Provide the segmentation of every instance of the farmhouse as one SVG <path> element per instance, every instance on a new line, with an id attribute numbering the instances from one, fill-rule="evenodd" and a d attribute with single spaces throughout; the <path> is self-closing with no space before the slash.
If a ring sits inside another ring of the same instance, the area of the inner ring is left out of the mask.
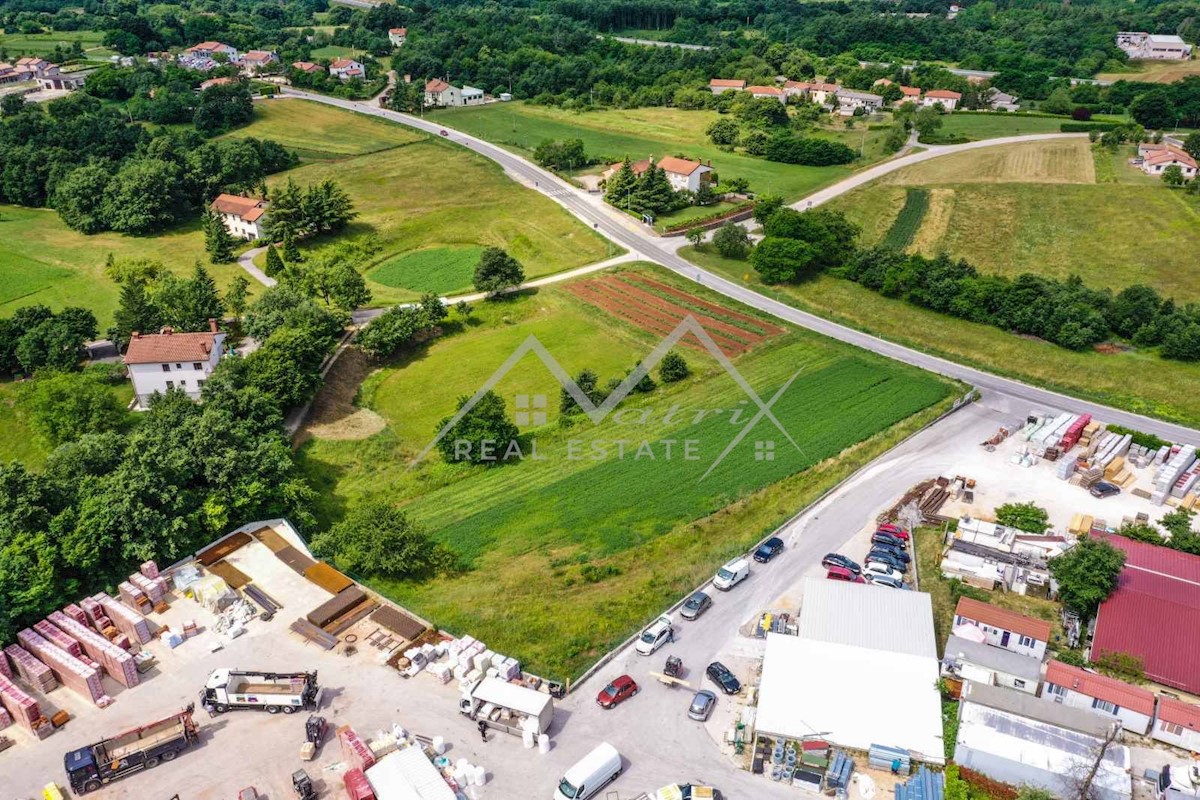
<path id="1" fill-rule="evenodd" d="M 257 75 L 271 67 L 271 65 L 279 62 L 279 58 L 277 54 L 271 51 L 253 50 L 246 53 L 240 61 L 241 70 L 244 75 L 251 76 Z"/>
<path id="2" fill-rule="evenodd" d="M 712 172 L 711 162 L 707 164 L 682 158 L 667 156 L 658 161 L 658 165 L 664 172 L 673 189 L 677 191 L 685 191 L 695 192 L 699 190 L 702 183 L 708 180 L 707 176 Z"/>
<path id="3" fill-rule="evenodd" d="M 462 90 L 441 79 L 434 79 L 427 82 L 425 89 L 425 106 L 450 107 L 463 105 Z"/>
<path id="4" fill-rule="evenodd" d="M 920 103 L 923 107 L 933 107 L 940 103 L 947 112 L 953 112 L 960 101 L 962 97 L 961 93 L 945 90 L 938 89 L 926 92 Z"/>
<path id="5" fill-rule="evenodd" d="M 852 116 L 857 109 L 861 108 L 866 113 L 874 113 L 883 105 L 883 98 L 876 94 L 840 88 L 834 93 L 839 107 L 838 111 L 841 116 Z"/>
<path id="6" fill-rule="evenodd" d="M 323 71 L 323 67 L 321 65 L 311 62 L 301 61 L 291 63 L 292 68 L 298 71 L 310 74 L 318 73 Z"/>
<path id="7" fill-rule="evenodd" d="M 975 625 L 985 634 L 987 643 L 1019 654 L 1040 659 L 1044 657 L 1051 630 L 1050 623 L 963 596 L 955 608 L 954 626 Z"/>
<path id="8" fill-rule="evenodd" d="M 221 358 L 225 334 L 219 331 L 215 320 L 210 320 L 210 331 L 198 333 L 178 333 L 167 327 L 157 334 L 132 334 L 124 359 L 132 383 L 139 408 L 145 409 L 151 396 L 173 389 L 180 389 L 193 399 L 199 399 L 202 387 Z"/>
<path id="9" fill-rule="evenodd" d="M 1184 177 L 1190 179 L 1197 175 L 1197 163 L 1194 158 L 1182 149 L 1170 145 L 1141 144 L 1139 148 L 1139 155 L 1142 159 L 1140 166 L 1143 172 L 1148 175 L 1161 177 L 1165 170 L 1171 166 L 1178 166 Z"/>
<path id="10" fill-rule="evenodd" d="M 898 104 L 909 102 L 920 104 L 921 91 L 918 87 L 901 86 L 898 87 L 903 96 L 895 102 Z"/>
<path id="11" fill-rule="evenodd" d="M 781 102 L 786 102 L 786 98 L 783 90 L 778 87 L 772 86 L 748 86 L 745 90 L 756 98 L 768 98 L 775 99 Z"/>
<path id="12" fill-rule="evenodd" d="M 356 78 L 365 78 L 365 69 L 363 64 L 352 59 L 338 58 L 331 62 L 328 70 L 330 75 L 344 81 Z"/>
<path id="13" fill-rule="evenodd" d="M 817 82 L 807 84 L 807 99 L 820 105 L 826 105 L 830 103 L 832 96 L 841 88 L 836 84 Z"/>
<path id="14" fill-rule="evenodd" d="M 985 94 L 984 99 L 985 104 L 992 110 L 997 111 L 1001 110 L 1011 112 L 1015 112 L 1019 110 L 1018 96 L 1003 92 L 994 87 L 990 87 Z"/>
<path id="15" fill-rule="evenodd" d="M 42 78 L 49 70 L 57 68 L 54 64 L 45 59 L 38 57 L 26 57 L 18 59 L 15 65 L 15 71 L 25 76 L 23 80 Z"/>
<path id="16" fill-rule="evenodd" d="M 1117 32 L 1116 37 L 1116 45 L 1126 53 L 1130 59 L 1141 60 L 1165 59 L 1170 60 L 1186 60 L 1191 57 L 1192 47 L 1176 35 L 1151 34 L 1147 32 Z"/>
<path id="17" fill-rule="evenodd" d="M 990 646 L 984 641 L 979 628 L 967 625 L 959 629 L 961 636 L 953 634 L 948 637 L 942 662 L 942 675 L 960 680 L 1003 687 L 1035 695 L 1041 680 L 1041 663 L 1039 659 Z"/>
<path id="18" fill-rule="evenodd" d="M 1116 717 L 1124 729 L 1144 736 L 1149 730 L 1155 707 L 1155 697 L 1150 691 L 1130 684 L 1057 661 L 1052 659 L 1048 664 L 1042 696 L 1043 700 L 1076 708 L 1087 709 Z"/>
<path id="19" fill-rule="evenodd" d="M 253 241 L 265 237 L 265 220 L 267 201 L 238 195 L 224 194 L 217 195 L 211 206 L 212 210 L 220 216 L 228 232 L 238 238 Z"/>
<path id="20" fill-rule="evenodd" d="M 1192 705 L 1164 696 L 1159 696 L 1155 721 L 1151 734 L 1152 738 L 1194 752 L 1200 752 L 1200 706 Z"/>
<path id="21" fill-rule="evenodd" d="M 389 40 L 393 46 L 397 47 L 401 46 L 405 43 L 407 36 L 407 29 L 403 27 L 391 28 L 388 32 Z"/>
<path id="22" fill-rule="evenodd" d="M 229 61 L 237 61 L 239 53 L 236 48 L 219 42 L 211 41 L 207 41 L 189 47 L 186 52 L 191 55 L 197 57 L 206 57 L 214 60 L 218 55 L 223 57 Z"/>
<path id="23" fill-rule="evenodd" d="M 745 89 L 747 83 L 743 80 L 717 79 L 711 79 L 709 85 L 710 90 L 713 95 L 719 95 L 727 91 L 741 91 Z"/>

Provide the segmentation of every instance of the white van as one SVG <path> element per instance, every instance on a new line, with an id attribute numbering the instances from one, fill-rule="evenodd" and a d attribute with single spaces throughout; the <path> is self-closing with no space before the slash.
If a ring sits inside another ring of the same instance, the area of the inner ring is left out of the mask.
<path id="1" fill-rule="evenodd" d="M 595 795 L 605 786 L 616 779 L 622 771 L 622 763 L 620 753 L 611 744 L 603 742 L 568 770 L 560 782 L 554 794 L 554 800 L 587 800 Z"/>
<path id="2" fill-rule="evenodd" d="M 728 591 L 748 577 L 750 572 L 749 559 L 743 557 L 727 563 L 719 569 L 713 581 L 713 585 L 717 590 Z"/>

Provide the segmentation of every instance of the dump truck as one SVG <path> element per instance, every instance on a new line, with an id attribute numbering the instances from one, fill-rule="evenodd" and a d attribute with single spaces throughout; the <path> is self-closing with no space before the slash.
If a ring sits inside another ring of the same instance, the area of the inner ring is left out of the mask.
<path id="1" fill-rule="evenodd" d="M 245 709 L 263 710 L 272 714 L 281 712 L 291 714 L 298 710 L 315 710 L 318 704 L 317 672 L 282 673 L 220 669 L 213 671 L 200 695 L 202 704 L 214 713 Z"/>
<path id="2" fill-rule="evenodd" d="M 544 733 L 549 729 L 554 717 L 553 699 L 549 694 L 494 678 L 488 677 L 464 690 L 460 700 L 460 713 L 474 720 L 487 722 L 489 726 L 517 735 L 530 731 L 537 734 Z"/>
<path id="3" fill-rule="evenodd" d="M 64 765 L 72 790 L 79 795 L 91 792 L 112 781 L 130 774 L 157 766 L 161 762 L 169 762 L 198 739 L 198 731 L 193 719 L 194 706 L 190 705 L 183 711 L 144 726 L 132 729 L 94 744 L 66 753 L 64 757 Z"/>

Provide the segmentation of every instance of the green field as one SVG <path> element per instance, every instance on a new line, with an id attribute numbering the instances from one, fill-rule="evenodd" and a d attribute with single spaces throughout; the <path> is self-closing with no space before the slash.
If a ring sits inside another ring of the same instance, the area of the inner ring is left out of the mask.
<path id="1" fill-rule="evenodd" d="M 1200 425 L 1200 396 L 1193 388 L 1200 384 L 1200 364 L 1161 360 L 1153 355 L 1135 351 L 1113 354 L 1071 351 L 1046 342 L 1014 335 L 988 325 L 969 322 L 886 297 L 850 281 L 824 276 L 796 285 L 764 287 L 746 261 L 724 259 L 714 253 L 686 247 L 679 250 L 683 256 L 730 279 L 743 282 L 762 293 L 815 314 L 931 354 L 1108 405 L 1193 426 Z"/>
<path id="2" fill-rule="evenodd" d="M 311 59 L 357 58 L 365 54 L 365 51 L 341 46 L 331 45 L 328 45 L 311 50 Z"/>
<path id="3" fill-rule="evenodd" d="M 61 46 L 64 50 L 70 47 L 73 42 L 79 41 L 89 58 L 100 59 L 113 55 L 113 51 L 101 47 L 105 32 L 85 30 L 31 34 L 0 32 L 0 47 L 8 52 L 9 58 L 13 61 L 22 56 L 46 56 L 53 52 L 56 46 Z"/>
<path id="4" fill-rule="evenodd" d="M 623 400 L 618 415 L 597 426 L 585 420 L 565 429 L 557 423 L 558 383 L 531 355 L 495 387 L 512 414 L 518 395 L 547 397 L 546 423 L 522 431 L 536 441 L 539 459 L 491 469 L 448 466 L 434 456 L 409 471 L 409 459 L 431 439 L 439 420 L 453 409 L 455 397 L 474 391 L 528 335 L 536 335 L 570 374 L 591 367 L 602 380 L 622 376 L 658 341 L 556 287 L 481 306 L 472 325 L 451 320 L 445 337 L 367 378 L 357 402 L 387 421 L 383 431 L 361 440 L 311 438 L 300 450 L 301 463 L 322 496 L 320 516 L 325 524 L 368 497 L 400 502 L 469 566 L 463 574 L 422 583 L 375 581 L 375 587 L 449 630 L 477 635 L 499 651 L 513 653 L 535 670 L 561 679 L 576 674 L 732 555 L 746 547 L 842 477 L 928 419 L 951 392 L 951 386 L 931 376 L 803 332 L 786 333 L 735 359 L 737 369 L 764 399 L 799 372 L 799 376 L 772 408 L 801 449 L 793 449 L 773 427 L 760 423 L 705 480 L 700 477 L 737 431 L 725 415 L 747 404 L 745 394 L 712 360 L 689 347 L 682 349 L 694 372 L 688 380 Z M 596 443 L 608 443 L 609 459 L 569 458 L 569 439 L 590 456 Z M 684 440 L 695 441 L 696 461 L 683 457 L 680 449 Z M 641 441 L 649 441 L 656 458 L 633 455 Z M 765 441 L 774 442 L 773 459 L 755 459 Z M 630 442 L 624 458 L 617 458 L 617 439 Z M 655 278 L 681 286 L 673 277 L 654 269 Z M 665 439 L 676 441 L 673 458 L 666 458 Z"/>
<path id="5" fill-rule="evenodd" d="M 648 108 L 574 112 L 513 102 L 439 111 L 435 116 L 448 125 L 528 155 L 545 139 L 582 138 L 588 156 L 608 162 L 649 156 L 682 155 L 710 162 L 721 179 L 746 178 L 755 192 L 781 195 L 792 201 L 843 178 L 860 167 L 885 158 L 882 145 L 886 130 L 869 130 L 860 122 L 855 130 L 832 130 L 813 133 L 836 139 L 857 150 L 865 143 L 865 159 L 844 166 L 808 167 L 776 163 L 741 153 L 725 153 L 709 142 L 704 131 L 719 115 L 712 111 L 688 111 L 666 108 Z"/>
<path id="6" fill-rule="evenodd" d="M 447 295 L 470 284 L 483 249 L 479 247 L 436 247 L 404 253 L 384 262 L 370 270 L 369 277 L 374 283 L 393 288 Z"/>
<path id="7" fill-rule="evenodd" d="M 929 206 L 929 190 L 919 187 L 911 187 L 907 189 L 903 205 L 883 240 L 884 245 L 901 250 L 906 249 L 912 242 L 922 223 Z"/>
<path id="8" fill-rule="evenodd" d="M 1097 74 L 1096 78 L 1104 80 L 1121 81 L 1119 80 L 1155 83 L 1172 83 L 1200 73 L 1200 60 L 1193 59 L 1184 61 L 1166 60 L 1128 61 L 1129 71 Z"/>
<path id="9" fill-rule="evenodd" d="M 1018 113 L 967 113 L 959 112 L 942 116 L 943 125 L 937 132 L 939 136 L 960 136 L 975 140 L 1009 136 L 1059 132 L 1062 123 L 1072 121 L 1067 117 L 1039 117 Z"/>
<path id="10" fill-rule="evenodd" d="M 411 129 L 372 117 L 350 113 L 324 104 L 288 99 L 256 103 L 253 124 L 229 133 L 227 137 L 272 139 L 283 143 L 305 160 L 332 160 L 375 152 L 424 140 L 425 136 Z"/>

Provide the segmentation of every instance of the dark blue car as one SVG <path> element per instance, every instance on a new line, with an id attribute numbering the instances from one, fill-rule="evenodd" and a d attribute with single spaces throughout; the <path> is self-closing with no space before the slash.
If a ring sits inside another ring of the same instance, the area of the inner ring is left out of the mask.
<path id="1" fill-rule="evenodd" d="M 769 561 L 773 558 L 783 549 L 784 543 L 779 537 L 772 537 L 762 544 L 753 554 L 753 558 L 756 562 L 765 563 Z"/>

